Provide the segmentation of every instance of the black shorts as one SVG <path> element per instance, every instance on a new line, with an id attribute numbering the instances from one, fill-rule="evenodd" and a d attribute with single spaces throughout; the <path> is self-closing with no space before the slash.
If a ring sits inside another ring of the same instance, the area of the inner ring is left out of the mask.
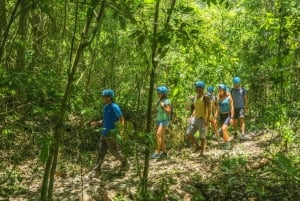
<path id="1" fill-rule="evenodd" d="M 245 114 L 245 112 L 244 108 L 234 108 L 234 114 L 233 119 L 235 119 L 244 118 Z"/>
<path id="2" fill-rule="evenodd" d="M 224 114 L 220 114 L 220 125 L 226 124 L 227 125 L 231 124 L 230 123 L 230 119 L 231 117 L 230 113 L 226 113 Z"/>

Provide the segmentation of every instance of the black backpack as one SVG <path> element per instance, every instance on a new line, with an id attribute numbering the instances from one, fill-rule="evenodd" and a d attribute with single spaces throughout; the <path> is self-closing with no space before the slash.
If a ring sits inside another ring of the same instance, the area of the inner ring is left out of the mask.
<path id="1" fill-rule="evenodd" d="M 176 117 L 176 113 L 173 105 L 170 105 L 171 111 L 169 115 L 169 121 L 171 121 L 175 119 Z"/>

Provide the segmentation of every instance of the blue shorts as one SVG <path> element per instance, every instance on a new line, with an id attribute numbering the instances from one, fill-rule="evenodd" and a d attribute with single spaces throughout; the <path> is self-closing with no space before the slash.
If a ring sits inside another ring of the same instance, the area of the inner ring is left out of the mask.
<path id="1" fill-rule="evenodd" d="M 156 125 L 158 126 L 162 126 L 167 127 L 169 123 L 169 121 L 167 120 L 159 120 L 161 121 L 156 121 Z"/>

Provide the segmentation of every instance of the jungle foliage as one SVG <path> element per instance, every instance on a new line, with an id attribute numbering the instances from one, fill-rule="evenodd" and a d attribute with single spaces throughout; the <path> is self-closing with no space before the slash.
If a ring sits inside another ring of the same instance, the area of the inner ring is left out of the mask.
<path id="1" fill-rule="evenodd" d="M 129 155 L 134 155 L 135 146 L 145 150 L 145 160 L 140 170 L 141 182 L 141 200 L 152 195 L 147 189 L 147 179 L 149 163 L 149 153 L 153 145 L 153 108 L 156 85 L 165 84 L 170 88 L 169 96 L 176 110 L 176 119 L 172 122 L 171 129 L 180 133 L 184 132 L 188 112 L 185 107 L 189 96 L 194 92 L 193 83 L 198 80 L 203 80 L 208 85 L 216 86 L 220 83 L 231 85 L 232 76 L 240 76 L 244 87 L 248 89 L 249 101 L 248 130 L 273 130 L 281 134 L 275 142 L 275 148 L 269 150 L 265 157 L 270 162 L 259 170 L 264 172 L 267 179 L 258 179 L 258 171 L 252 171 L 242 174 L 239 169 L 245 159 L 231 159 L 223 163 L 226 173 L 221 182 L 218 177 L 201 187 L 209 189 L 204 197 L 196 193 L 194 200 L 199 200 L 215 195 L 217 200 L 226 197 L 231 200 L 235 195 L 229 195 L 227 190 L 216 193 L 212 187 L 232 178 L 232 183 L 226 183 L 228 188 L 240 185 L 242 191 L 256 196 L 258 200 L 272 200 L 269 193 L 278 188 L 286 189 L 276 196 L 278 200 L 294 200 L 299 197 L 299 181 L 300 89 L 300 3 L 296 0 L 172 0 L 168 1 L 154 0 L 59 0 L 55 1 L 39 0 L 0 0 L 0 141 L 1 169 L 7 172 L 0 180 L 2 186 L 13 178 L 14 167 L 26 160 L 38 157 L 45 167 L 44 179 L 41 183 L 41 200 L 51 200 L 56 166 L 60 163 L 58 154 L 62 153 L 78 160 L 86 160 L 86 167 L 91 168 L 93 162 L 91 158 L 80 158 L 87 152 L 94 152 L 97 148 L 98 132 L 89 127 L 89 121 L 101 118 L 102 101 L 99 94 L 105 87 L 114 89 L 127 121 L 126 133 L 121 140 Z M 179 138 L 172 141 L 171 147 L 179 147 L 183 141 Z M 18 191 L 15 187 L 7 190 Z"/>

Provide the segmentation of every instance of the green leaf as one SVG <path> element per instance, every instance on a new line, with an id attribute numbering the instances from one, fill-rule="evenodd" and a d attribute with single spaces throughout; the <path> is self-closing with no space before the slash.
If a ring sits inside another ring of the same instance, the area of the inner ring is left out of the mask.
<path id="1" fill-rule="evenodd" d="M 145 5 L 146 4 L 150 4 L 156 2 L 156 0 L 144 0 Z"/>

